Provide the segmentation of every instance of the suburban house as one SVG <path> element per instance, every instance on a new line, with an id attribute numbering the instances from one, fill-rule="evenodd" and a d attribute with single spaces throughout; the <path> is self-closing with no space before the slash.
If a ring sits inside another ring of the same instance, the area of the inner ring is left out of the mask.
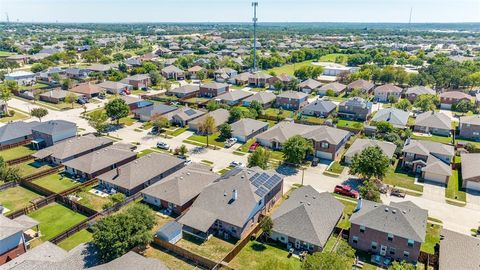
<path id="1" fill-rule="evenodd" d="M 461 159 L 462 183 L 462 188 L 466 189 L 470 191 L 480 192 L 480 165 L 479 167 L 480 153 L 464 153 L 461 155 L 462 161 Z"/>
<path id="2" fill-rule="evenodd" d="M 206 112 L 199 110 L 194 109 L 187 107 L 183 107 L 167 114 L 166 117 L 174 124 L 183 127 L 188 125 L 190 121 L 194 120 L 206 114 Z"/>
<path id="3" fill-rule="evenodd" d="M 253 168 L 235 168 L 213 183 L 204 188 L 188 211 L 177 221 L 183 225 L 183 230 L 184 234 L 189 234 L 202 239 L 208 239 L 209 235 L 214 234 L 226 239 L 233 238 L 238 239 L 242 239 L 252 230 L 259 220 L 260 215 L 265 215 L 275 204 L 281 197 L 283 193 L 283 176 L 275 173 L 264 171 L 257 167 Z"/>
<path id="4" fill-rule="evenodd" d="M 420 253 L 421 244 L 425 241 L 427 225 L 428 211 L 420 208 L 416 205 L 409 201 L 397 203 L 391 201 L 389 205 L 385 205 L 367 200 L 359 200 L 359 201 L 350 219 L 351 227 L 349 233 L 349 244 L 355 249 L 374 254 L 391 258 L 395 260 L 416 263 Z"/>
<path id="5" fill-rule="evenodd" d="M 402 150 L 402 167 L 412 171 L 413 172 L 421 174 L 423 179 L 440 184 L 447 184 L 452 170 L 451 165 L 451 161 L 454 156 L 455 151 L 453 146 L 431 141 L 421 140 L 415 140 L 407 139 L 407 140 Z"/>
<path id="6" fill-rule="evenodd" d="M 237 139 L 238 141 L 242 143 L 246 142 L 252 138 L 268 129 L 268 122 L 261 121 L 249 118 L 243 118 L 231 124 L 232 132 L 232 137 Z"/>
<path id="7" fill-rule="evenodd" d="M 92 84 L 88 82 L 87 83 L 83 83 L 76 86 L 75 86 L 68 91 L 70 91 L 74 93 L 82 95 L 88 98 L 92 98 L 92 97 L 96 96 L 104 90 L 96 84 Z"/>
<path id="8" fill-rule="evenodd" d="M 9 61 L 10 62 L 15 62 L 19 65 L 22 66 L 28 63 L 28 58 L 30 58 L 26 55 L 21 55 L 15 54 L 17 55 L 11 55 L 6 57 L 5 60 Z"/>
<path id="9" fill-rule="evenodd" d="M 470 116 L 463 116 L 459 118 L 459 137 L 466 139 L 477 141 L 480 141 L 480 115 L 474 115 Z"/>
<path id="10" fill-rule="evenodd" d="M 245 85 L 249 82 L 249 78 L 251 74 L 252 73 L 247 72 L 243 72 L 243 73 L 238 74 L 232 77 L 228 80 L 228 82 L 236 85 Z"/>
<path id="11" fill-rule="evenodd" d="M 229 68 L 220 68 L 214 72 L 215 81 L 220 82 L 228 82 L 231 78 L 235 77 L 238 73 L 236 70 Z"/>
<path id="12" fill-rule="evenodd" d="M 416 99 L 419 96 L 427 94 L 432 95 L 436 95 L 436 94 L 435 90 L 425 86 L 413 86 L 415 87 L 411 87 L 406 90 L 405 95 L 408 100 L 413 103 Z"/>
<path id="13" fill-rule="evenodd" d="M 452 106 L 457 104 L 458 103 L 463 100 L 471 102 L 473 102 L 474 98 L 470 95 L 460 91 L 447 91 L 449 92 L 444 92 L 440 94 L 440 107 L 443 109 L 452 109 Z"/>
<path id="14" fill-rule="evenodd" d="M 133 86 L 132 85 L 120 82 L 110 81 L 105 81 L 100 83 L 97 85 L 105 91 L 112 94 L 120 94 L 126 91 L 130 91 L 133 90 Z"/>
<path id="15" fill-rule="evenodd" d="M 360 97 L 352 97 L 345 101 L 344 101 L 339 104 L 338 115 L 341 119 L 342 118 L 353 120 L 358 120 L 365 121 L 370 115 L 372 111 L 372 103 Z"/>
<path id="16" fill-rule="evenodd" d="M 290 91 L 285 91 L 277 95 L 276 102 L 276 107 L 277 107 L 288 110 L 298 110 L 300 109 L 308 103 L 308 94 L 302 93 L 304 92 Z"/>
<path id="17" fill-rule="evenodd" d="M 118 68 L 118 65 L 116 64 L 93 64 L 86 68 L 90 71 L 93 72 L 106 73 L 110 71 L 114 68 Z"/>
<path id="18" fill-rule="evenodd" d="M 52 82 L 54 80 L 53 75 L 56 74 L 61 75 L 59 74 L 64 74 L 64 70 L 60 67 L 53 67 L 42 71 L 38 73 L 36 77 L 37 81 L 40 81 L 48 83 Z"/>
<path id="19" fill-rule="evenodd" d="M 319 117 L 325 118 L 337 109 L 337 105 L 331 101 L 323 100 L 318 99 L 313 102 L 312 102 L 305 106 L 301 109 L 301 113 L 304 115 Z"/>
<path id="20" fill-rule="evenodd" d="M 137 153 L 131 151 L 126 145 L 116 144 L 115 145 L 109 146 L 68 161 L 64 163 L 65 171 L 72 176 L 84 179 L 91 179 L 111 170 L 114 170 L 123 165 L 136 159 Z"/>
<path id="21" fill-rule="evenodd" d="M 324 67 L 323 75 L 328 76 L 337 76 L 341 74 L 346 72 L 350 72 L 352 68 L 351 67 L 347 67 L 343 65 L 337 63 L 327 62 L 318 62 L 318 64 Z"/>
<path id="22" fill-rule="evenodd" d="M 218 100 L 222 103 L 226 104 L 230 106 L 233 106 L 241 104 L 242 100 L 243 100 L 251 96 L 253 96 L 253 93 L 245 91 L 240 90 L 236 90 L 234 91 L 230 91 L 217 96 L 215 99 Z"/>
<path id="23" fill-rule="evenodd" d="M 51 146 L 55 144 L 60 141 L 71 138 L 75 137 L 77 134 L 77 127 L 76 123 L 71 122 L 63 120 L 51 120 L 36 125 L 32 127 L 32 146 L 37 150 L 42 148 Z"/>
<path id="24" fill-rule="evenodd" d="M 436 135 L 446 136 L 450 136 L 450 132 L 452 128 L 451 125 L 451 121 L 450 117 L 445 114 L 441 112 L 428 111 L 420 114 L 416 117 L 414 124 L 413 131 L 423 133 L 430 133 Z"/>
<path id="25" fill-rule="evenodd" d="M 163 209 L 169 209 L 177 215 L 180 215 L 193 204 L 194 201 L 204 188 L 212 183 L 219 178 L 218 174 L 212 172 L 210 166 L 197 163 L 192 163 L 165 177 L 160 181 L 144 189 L 142 192 L 144 202 Z"/>
<path id="26" fill-rule="evenodd" d="M 151 79 L 149 75 L 150 74 L 134 74 L 136 75 L 129 76 L 125 78 L 120 81 L 121 83 L 130 85 L 135 89 L 144 89 L 149 88 L 147 87 L 151 85 Z"/>
<path id="27" fill-rule="evenodd" d="M 161 70 L 161 74 L 166 78 L 168 79 L 181 80 L 185 79 L 185 72 L 181 69 L 175 66 L 176 65 L 171 65 L 166 67 Z"/>
<path id="28" fill-rule="evenodd" d="M 98 176 L 100 186 L 109 191 L 112 190 L 123 193 L 127 196 L 133 195 L 165 178 L 166 177 L 179 170 L 184 167 L 184 160 L 166 154 L 154 152 L 144 156 L 108 171 Z"/>
<path id="29" fill-rule="evenodd" d="M 178 98 L 182 98 L 186 97 L 195 96 L 200 92 L 200 86 L 198 85 L 192 85 L 188 84 L 188 85 L 181 86 L 167 91 L 166 94 L 169 95 L 173 95 L 177 97 Z"/>
<path id="30" fill-rule="evenodd" d="M 309 94 L 316 91 L 321 85 L 323 84 L 318 81 L 313 79 L 307 79 L 299 84 L 299 90 L 303 92 Z"/>
<path id="31" fill-rule="evenodd" d="M 56 104 L 63 102 L 64 102 L 66 96 L 70 93 L 73 93 L 71 92 L 60 89 L 54 89 L 40 94 L 39 93 L 39 98 L 42 102 L 43 101 Z M 73 94 L 77 97 L 82 95 L 75 93 L 74 93 Z"/>
<path id="32" fill-rule="evenodd" d="M 209 112 L 205 114 L 200 117 L 190 121 L 188 125 L 190 130 L 192 130 L 196 132 L 199 132 L 200 126 L 205 120 L 207 117 L 212 116 L 215 121 L 215 127 L 217 128 L 228 121 L 229 115 L 229 111 L 221 108 L 214 111 Z"/>
<path id="33" fill-rule="evenodd" d="M 20 85 L 28 85 L 35 82 L 35 74 L 31 72 L 27 71 L 23 71 L 19 70 L 21 71 L 16 71 L 11 73 L 5 74 L 4 80 L 7 81 L 15 81 Z"/>
<path id="34" fill-rule="evenodd" d="M 250 73 L 248 77 L 248 82 L 249 86 L 254 87 L 263 88 L 273 83 L 273 79 L 272 81 L 273 76 L 267 74 L 262 72 L 256 72 L 254 73 Z"/>
<path id="35" fill-rule="evenodd" d="M 4 125 L 0 127 L 0 147 L 11 145 L 18 143 L 26 142 L 32 139 L 32 128 L 41 123 L 37 121 L 29 122 L 17 121 L 19 122 L 11 122 Z"/>
<path id="36" fill-rule="evenodd" d="M 282 82 L 283 86 L 283 90 L 284 90 L 288 89 L 288 85 L 291 81 L 296 80 L 298 79 L 294 76 L 283 73 L 282 74 L 275 76 L 273 76 L 270 80 L 269 84 L 271 89 L 275 88 L 273 86 L 276 81 L 278 81 Z"/>
<path id="37" fill-rule="evenodd" d="M 6 217 L 0 214 L 0 265 L 1 265 L 14 259 L 27 251 L 27 246 L 24 234 L 23 232 L 29 228 L 20 223 L 16 221 Z"/>
<path id="38" fill-rule="evenodd" d="M 276 99 L 276 95 L 274 93 L 270 92 L 262 91 L 263 92 L 258 92 L 253 95 L 248 97 L 242 101 L 244 107 L 249 107 L 250 105 L 253 101 L 257 101 L 264 109 L 271 107 L 274 103 Z"/>
<path id="39" fill-rule="evenodd" d="M 137 109 L 133 111 L 135 118 L 137 118 L 141 121 L 145 122 L 150 121 L 153 116 L 156 115 L 164 115 L 171 112 L 175 111 L 179 108 L 176 107 L 162 104 L 153 104 L 152 106 L 148 106 L 141 108 Z"/>
<path id="40" fill-rule="evenodd" d="M 202 84 L 200 87 L 200 96 L 209 98 L 218 96 L 224 93 L 229 92 L 229 85 L 225 83 L 211 82 L 212 83 Z"/>
<path id="41" fill-rule="evenodd" d="M 387 102 L 391 96 L 395 98 L 395 100 L 399 100 L 401 96 L 402 92 L 402 88 L 396 86 L 392 84 L 386 84 L 376 87 L 374 90 L 374 97 L 377 101 L 382 102 Z"/>
<path id="42" fill-rule="evenodd" d="M 334 83 L 329 83 L 322 86 L 318 88 L 317 92 L 320 97 L 325 96 L 327 95 L 327 91 L 331 90 L 335 94 L 333 95 L 338 96 L 344 92 L 345 92 L 346 87 L 347 86 L 338 82 L 332 82 Z"/>
<path id="43" fill-rule="evenodd" d="M 68 68 L 64 70 L 66 77 L 77 80 L 83 80 L 88 78 L 88 75 L 92 72 L 88 70 L 80 68 Z"/>
<path id="44" fill-rule="evenodd" d="M 440 232 L 439 255 L 439 270 L 446 270 L 455 269 L 462 270 L 477 269 L 480 264 L 480 247 L 480 240 L 479 238 L 445 229 Z"/>
<path id="45" fill-rule="evenodd" d="M 59 165 L 65 162 L 100 149 L 112 145 L 113 141 L 109 139 L 102 137 L 96 137 L 93 135 L 88 135 L 84 136 L 81 136 L 61 141 L 54 145 L 40 150 L 33 154 L 32 156 L 38 159 L 57 165 Z"/>
<path id="46" fill-rule="evenodd" d="M 308 185 L 295 189 L 272 215 L 273 226 L 270 238 L 271 238 L 286 245 L 286 249 L 294 248 L 298 250 L 305 250 L 311 253 L 322 251 L 329 238 L 332 234 L 336 225 L 341 218 L 343 214 L 344 205 L 328 192 L 324 192 L 320 193 Z"/>
<path id="47" fill-rule="evenodd" d="M 383 153 L 388 159 L 392 160 L 394 153 L 395 155 L 396 145 L 391 142 L 383 141 L 372 139 L 362 139 L 360 138 L 355 140 L 353 144 L 349 147 L 347 151 L 344 155 L 344 162 L 347 164 L 351 164 L 354 156 L 361 153 L 364 150 L 369 147 L 373 147 L 377 146 L 381 149 Z"/>
<path id="48" fill-rule="evenodd" d="M 385 121 L 393 125 L 393 127 L 402 129 L 406 128 L 409 116 L 409 112 L 395 108 L 384 108 L 386 109 L 381 109 L 377 111 L 375 115 L 372 118 L 372 122 L 376 122 Z"/>
<path id="49" fill-rule="evenodd" d="M 319 158 L 323 159 L 334 160 L 337 158 L 344 148 L 345 144 L 351 136 L 351 133 L 347 131 L 327 126 L 315 126 L 298 124 L 288 121 L 283 121 L 268 130 L 257 136 L 257 142 L 266 147 L 276 150 L 282 148 L 282 144 L 290 138 L 296 135 L 299 135 L 307 139 L 312 140 L 314 148 L 314 155 Z"/>
<path id="50" fill-rule="evenodd" d="M 359 80 L 356 80 L 347 85 L 346 88 L 347 92 L 351 92 L 352 90 L 357 89 L 361 90 L 362 93 L 370 93 L 375 86 L 372 82 L 365 80 L 361 79 L 357 79 Z"/>
<path id="51" fill-rule="evenodd" d="M 133 96 L 125 95 L 123 95 L 119 98 L 123 100 L 124 100 L 129 107 L 130 111 L 133 111 L 142 108 L 154 105 L 154 102 Z"/>
<path id="52" fill-rule="evenodd" d="M 202 71 L 203 73 L 204 71 L 205 78 L 207 74 L 204 68 L 200 66 L 196 65 L 198 66 L 194 66 L 187 69 L 188 74 L 190 77 L 190 79 L 197 79 L 197 73 Z"/>

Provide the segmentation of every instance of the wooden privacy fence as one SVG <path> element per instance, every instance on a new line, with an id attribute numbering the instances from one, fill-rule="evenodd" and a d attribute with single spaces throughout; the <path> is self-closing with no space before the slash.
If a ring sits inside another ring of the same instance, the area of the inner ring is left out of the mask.
<path id="1" fill-rule="evenodd" d="M 8 145 L 0 146 L 0 151 L 1 151 L 17 147 L 18 146 L 25 145 L 31 142 L 31 139 L 25 139 L 27 140 L 23 140 L 23 141 Z"/>
<path id="2" fill-rule="evenodd" d="M 141 193 L 137 193 L 127 198 L 122 202 L 116 204 L 106 209 L 101 212 L 100 211 L 101 215 L 105 216 L 113 213 L 117 211 L 124 206 L 141 197 Z"/>
<path id="3" fill-rule="evenodd" d="M 48 189 L 38 185 L 32 182 L 22 181 L 20 182 L 20 186 L 24 187 L 35 192 L 40 194 L 43 196 L 49 196 L 57 193 L 51 191 Z"/>
<path id="4" fill-rule="evenodd" d="M 426 270 L 428 269 L 428 266 L 432 266 L 434 270 L 438 270 L 439 268 L 439 257 L 438 253 L 436 254 L 431 254 L 420 251 L 418 261 L 424 264 Z"/>
<path id="5" fill-rule="evenodd" d="M 96 215 L 91 216 L 87 219 L 69 228 L 58 235 L 50 239 L 49 241 L 55 244 L 57 244 L 62 241 L 66 239 L 76 233 L 86 228 L 97 219 L 100 217 L 100 213 L 94 214 Z"/>
<path id="6" fill-rule="evenodd" d="M 6 161 L 7 165 L 11 166 L 14 165 L 26 162 L 27 161 L 32 160 L 35 158 L 31 155 L 26 155 L 28 156 L 25 156 L 18 158 L 12 160 Z"/>
<path id="7" fill-rule="evenodd" d="M 60 195 L 65 196 L 66 196 L 86 187 L 97 184 L 98 183 L 98 179 L 97 178 L 93 178 L 79 185 L 68 189 L 59 193 Z"/>
<path id="8" fill-rule="evenodd" d="M 63 167 L 63 165 L 58 165 L 58 166 L 35 173 L 25 177 L 20 181 L 25 182 L 30 182 L 32 181 L 48 175 L 59 172 Z"/>
<path id="9" fill-rule="evenodd" d="M 57 194 L 54 194 L 47 197 L 37 201 L 26 207 L 19 210 L 7 213 L 5 216 L 11 219 L 13 219 L 23 215 L 25 215 L 36 210 L 41 208 L 55 201 L 56 195 Z"/>
<path id="10" fill-rule="evenodd" d="M 252 235 L 257 233 L 260 229 L 261 227 L 259 222 L 248 234 L 248 235 L 239 241 L 230 252 L 226 255 L 222 261 L 227 263 L 231 262 L 250 241 L 250 239 L 252 236 Z"/>
<path id="11" fill-rule="evenodd" d="M 0 191 L 2 191 L 9 188 L 17 186 L 19 183 L 16 181 L 13 181 L 5 183 L 1 185 L 0 186 Z"/>
<path id="12" fill-rule="evenodd" d="M 75 201 L 69 199 L 65 196 L 63 196 L 59 194 L 57 194 L 55 198 L 55 201 L 69 208 L 74 211 L 82 214 L 88 216 L 92 216 L 97 214 L 98 212 L 94 210 Z"/>

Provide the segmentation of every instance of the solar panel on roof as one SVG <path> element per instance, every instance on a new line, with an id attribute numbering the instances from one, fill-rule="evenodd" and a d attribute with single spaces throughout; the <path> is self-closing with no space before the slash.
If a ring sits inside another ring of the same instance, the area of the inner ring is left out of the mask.
<path id="1" fill-rule="evenodd" d="M 268 191 L 265 187 L 262 187 L 258 188 L 255 192 L 258 196 L 262 197 L 266 195 L 268 192 Z"/>
<path id="2" fill-rule="evenodd" d="M 197 113 L 192 109 L 188 109 L 190 110 L 186 110 L 185 113 L 186 114 L 189 116 L 191 116 Z"/>
<path id="3" fill-rule="evenodd" d="M 259 173 L 256 173 L 249 179 L 251 183 L 252 182 L 255 180 L 256 180 L 256 179 L 259 175 Z"/>

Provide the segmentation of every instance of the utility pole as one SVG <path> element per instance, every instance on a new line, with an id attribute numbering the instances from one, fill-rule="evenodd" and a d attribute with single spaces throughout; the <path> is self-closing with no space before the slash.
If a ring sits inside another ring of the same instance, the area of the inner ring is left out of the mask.
<path id="1" fill-rule="evenodd" d="M 258 21 L 256 14 L 256 10 L 258 5 L 258 2 L 252 2 L 252 5 L 254 9 L 253 25 L 254 29 L 253 49 L 254 58 L 253 59 L 253 72 L 256 72 L 257 70 L 257 56 L 256 49 L 257 45 L 256 34 L 257 21 Z"/>
<path id="2" fill-rule="evenodd" d="M 413 7 L 411 7 L 410 11 L 409 20 L 408 27 L 410 30 L 411 26 L 412 16 L 413 11 Z"/>
<path id="3" fill-rule="evenodd" d="M 10 22 L 8 12 L 6 12 L 6 22 L 9 23 Z"/>

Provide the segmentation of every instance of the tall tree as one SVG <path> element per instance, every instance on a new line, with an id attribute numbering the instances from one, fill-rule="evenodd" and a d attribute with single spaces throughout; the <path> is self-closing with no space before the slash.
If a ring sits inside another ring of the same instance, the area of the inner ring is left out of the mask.
<path id="1" fill-rule="evenodd" d="M 265 170 L 266 169 L 268 168 L 268 162 L 270 158 L 271 154 L 272 153 L 268 150 L 262 147 L 258 147 L 248 158 L 248 167 L 253 167 L 257 166 Z"/>
<path id="2" fill-rule="evenodd" d="M 297 164 L 301 164 L 308 154 L 313 153 L 313 147 L 312 142 L 302 137 L 302 136 L 297 135 L 288 139 L 283 145 L 283 154 L 285 161 L 290 163 Z"/>
<path id="3" fill-rule="evenodd" d="M 243 117 L 243 112 L 241 108 L 239 107 L 234 107 L 230 109 L 228 122 L 231 123 L 235 122 L 239 120 Z"/>
<path id="4" fill-rule="evenodd" d="M 170 121 L 165 117 L 159 114 L 154 114 L 151 118 L 150 123 L 151 121 L 152 126 L 156 127 L 159 131 L 161 131 L 165 128 L 169 127 L 170 125 Z"/>
<path id="5" fill-rule="evenodd" d="M 232 129 L 230 124 L 226 123 L 225 123 L 220 126 L 220 137 L 223 139 L 228 139 L 232 137 Z"/>
<path id="6" fill-rule="evenodd" d="M 412 108 L 412 105 L 409 100 L 405 99 L 403 99 L 401 100 L 394 105 L 395 107 L 396 108 L 401 110 L 408 111 Z"/>
<path id="7" fill-rule="evenodd" d="M 200 133 L 204 134 L 206 136 L 207 148 L 209 145 L 209 135 L 210 135 L 216 131 L 216 125 L 214 117 L 209 115 L 200 123 L 199 128 Z"/>
<path id="8" fill-rule="evenodd" d="M 98 132 L 96 133 L 102 134 L 106 129 L 108 125 L 107 123 L 108 117 L 104 110 L 96 110 L 91 113 L 88 118 L 88 124 Z"/>
<path id="9" fill-rule="evenodd" d="M 107 103 L 105 107 L 107 115 L 113 120 L 117 122 L 117 126 L 118 125 L 121 118 L 126 117 L 129 115 L 130 111 L 129 107 L 126 102 L 123 99 L 117 98 Z"/>
<path id="10" fill-rule="evenodd" d="M 404 261 L 398 262 L 399 261 L 394 261 L 388 268 L 388 270 L 413 270 L 418 269 L 412 264 L 408 263 Z"/>
<path id="11" fill-rule="evenodd" d="M 255 100 L 253 100 L 250 104 L 250 109 L 252 109 L 256 111 L 257 116 L 258 116 L 262 115 L 263 111 L 263 108 L 259 101 Z"/>
<path id="12" fill-rule="evenodd" d="M 439 100 L 438 96 L 434 95 L 426 94 L 425 95 L 421 95 L 416 98 L 414 104 L 415 107 L 419 108 L 423 111 L 425 112 L 427 111 L 431 111 L 435 110 L 438 104 L 439 104 Z"/>
<path id="13" fill-rule="evenodd" d="M 353 158 L 352 163 L 350 167 L 350 174 L 357 174 L 368 180 L 374 177 L 378 179 L 382 179 L 385 176 L 389 166 L 389 160 L 387 156 L 383 152 L 380 147 L 376 146 L 372 146 L 364 149 L 360 154 L 356 154 Z"/>
<path id="14" fill-rule="evenodd" d="M 10 101 L 13 96 L 13 95 L 10 89 L 4 85 L 0 85 L 0 100 L 2 100 L 5 104 L 5 111 L 8 115 L 8 101 Z"/>
<path id="15" fill-rule="evenodd" d="M 261 219 L 260 224 L 260 228 L 261 228 L 266 239 L 268 239 L 270 236 L 274 226 L 273 221 L 270 216 L 265 216 Z"/>
<path id="16" fill-rule="evenodd" d="M 20 181 L 21 177 L 20 172 L 18 167 L 11 167 L 4 161 L 3 157 L 0 157 L 0 179 L 1 179 L 5 182 Z"/>
<path id="17" fill-rule="evenodd" d="M 34 117 L 38 118 L 41 123 L 41 119 L 47 115 L 48 115 L 48 110 L 44 108 L 36 107 L 38 108 L 33 108 L 30 113 L 32 117 Z"/>
<path id="18" fill-rule="evenodd" d="M 77 96 L 74 93 L 70 92 L 66 94 L 65 99 L 64 99 L 66 103 L 70 103 L 73 110 L 74 106 L 74 104 L 77 100 Z"/>
<path id="19" fill-rule="evenodd" d="M 362 183 L 359 188 L 359 192 L 362 198 L 372 201 L 377 202 L 381 202 L 380 196 L 380 192 L 378 187 L 373 180 L 367 180 Z"/>

